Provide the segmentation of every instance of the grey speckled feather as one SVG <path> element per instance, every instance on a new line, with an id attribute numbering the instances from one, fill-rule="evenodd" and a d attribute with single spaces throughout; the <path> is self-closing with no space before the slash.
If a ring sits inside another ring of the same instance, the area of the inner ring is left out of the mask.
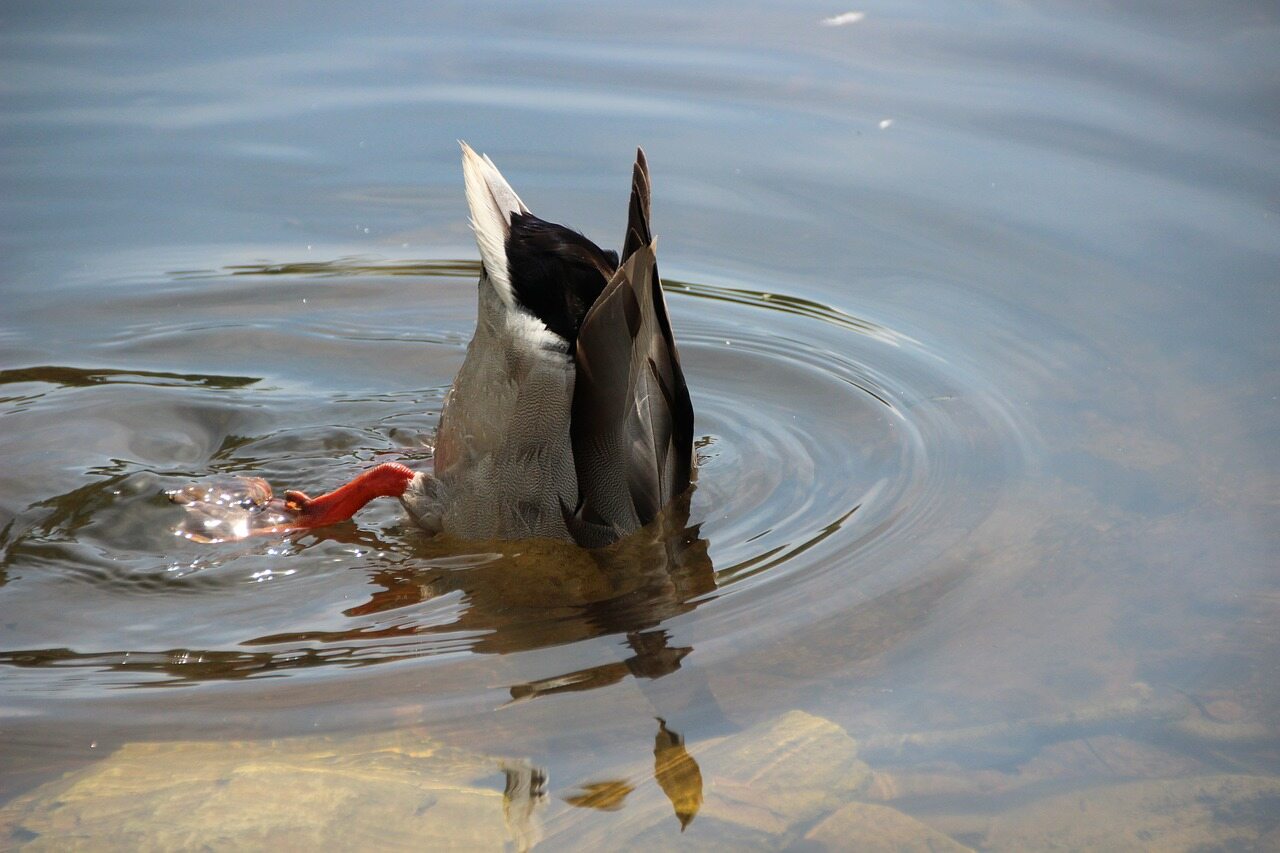
<path id="1" fill-rule="evenodd" d="M 568 537 L 560 506 L 574 506 L 578 495 L 569 431 L 575 372 L 563 344 L 529 337 L 521 317 L 515 320 L 485 277 L 481 279 L 477 327 L 466 357 L 445 402 L 436 439 L 435 474 L 444 504 L 440 514 L 440 529 L 464 538 Z"/>
<path id="2" fill-rule="evenodd" d="M 418 474 L 401 500 L 422 526 L 468 539 L 545 537 L 571 539 L 589 548 L 606 545 L 652 521 L 664 506 L 687 489 L 691 472 L 693 414 L 658 277 L 649 220 L 649 175 L 643 152 L 638 153 L 622 262 L 565 228 L 538 221 L 532 244 L 522 239 L 518 253 L 511 244 L 513 221 L 525 227 L 528 211 L 491 162 L 463 146 L 468 199 L 485 269 L 480 280 L 476 331 L 443 409 L 437 434 L 434 476 Z M 529 304 L 545 312 L 565 301 L 546 298 L 548 288 L 592 293 L 604 287 L 581 319 L 562 314 L 537 316 Z M 575 343 L 548 329 L 548 321 L 577 334 Z M 548 270 L 563 270 L 577 278 L 548 280 Z M 546 256 L 530 256 L 530 247 L 546 246 Z"/>

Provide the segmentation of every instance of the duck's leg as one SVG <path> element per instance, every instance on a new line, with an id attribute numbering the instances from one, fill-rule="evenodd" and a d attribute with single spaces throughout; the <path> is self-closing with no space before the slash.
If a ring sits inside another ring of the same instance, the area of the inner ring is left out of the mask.
<path id="1" fill-rule="evenodd" d="M 302 529 L 324 526 L 348 519 L 370 501 L 379 497 L 401 497 L 415 473 L 403 464 L 392 462 L 381 464 L 359 475 L 346 484 L 328 493 L 312 498 L 299 491 L 291 490 L 284 492 L 284 509 L 297 515 L 281 529 Z"/>
<path id="2" fill-rule="evenodd" d="M 399 463 L 383 463 L 361 474 L 339 488 L 314 498 L 295 490 L 286 491 L 282 498 L 273 497 L 271 487 L 262 478 L 224 477 L 193 484 L 167 493 L 171 501 L 182 505 L 188 513 L 184 523 L 174 532 L 193 541 L 212 542 L 242 539 L 252 535 L 281 533 L 324 526 L 348 519 L 371 500 L 380 497 L 401 497 L 414 477 L 414 471 Z"/>

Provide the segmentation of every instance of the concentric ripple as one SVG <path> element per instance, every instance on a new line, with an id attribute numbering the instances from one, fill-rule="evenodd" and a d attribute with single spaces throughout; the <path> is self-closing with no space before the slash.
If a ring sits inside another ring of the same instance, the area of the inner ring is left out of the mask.
<path id="1" fill-rule="evenodd" d="M 682 352 L 698 402 L 699 429 L 706 437 L 694 514 L 707 520 L 721 588 L 727 590 L 779 583 L 800 597 L 810 597 L 825 572 L 844 590 L 831 607 L 846 606 L 853 589 L 866 596 L 912 577 L 937 549 L 946 533 L 964 529 L 980 518 L 1003 483 L 1022 465 L 1025 438 L 1010 405 L 977 377 L 963 373 L 914 337 L 811 301 L 730 286 L 668 282 L 671 293 L 713 302 L 711 311 L 693 309 L 681 329 Z"/>
<path id="2" fill-rule="evenodd" d="M 380 460 L 424 460 L 444 389 L 459 361 L 471 318 L 475 264 L 455 261 L 384 264 L 349 258 L 327 264 L 240 266 L 223 275 L 183 273 L 172 280 L 198 285 L 206 310 L 251 317 L 248 304 L 274 306 L 254 324 L 212 329 L 196 320 L 174 325 L 168 296 L 136 296 L 130 310 L 144 331 L 114 348 L 116 362 L 152 349 L 233 341 L 242 366 L 233 378 L 166 373 L 165 383 L 133 381 L 147 371 L 34 369 L 10 380 L 23 388 L 8 404 L 36 429 L 97 416 L 112 434 L 132 436 L 133 457 L 114 455 L 68 493 L 27 508 L 5 534 L 6 594 L 30 597 L 32 626 L 13 633 L 45 642 L 0 651 L 28 696 L 86 698 L 113 687 L 237 681 L 277 692 L 352 679 L 352 668 L 394 662 L 428 668 L 439 707 L 493 703 L 609 684 L 640 670 L 655 678 L 694 652 L 706 662 L 783 634 L 800 608 L 808 618 L 845 609 L 901 585 L 919 583 L 938 552 L 977 522 L 1021 464 L 1024 438 L 1001 396 L 909 334 L 824 304 L 738 282 L 667 281 L 672 314 L 697 415 L 699 469 L 689 507 L 677 508 L 652 535 L 607 552 L 588 553 L 558 545 L 449 543 L 424 537 L 390 504 L 374 507 L 351 524 L 292 538 L 200 545 L 173 536 L 180 521 L 161 493 L 204 477 L 259 475 L 281 488 L 323 489 Z M 334 361 L 331 376 L 306 369 L 319 355 L 356 347 L 355 370 Z M 75 625 L 50 623 L 48 601 L 70 600 L 75 611 L 96 616 Z M 401 305 L 406 274 L 431 296 L 417 313 Z M 362 376 L 371 364 L 387 365 L 381 388 Z M 306 314 L 288 311 L 298 293 L 309 300 Z"/>

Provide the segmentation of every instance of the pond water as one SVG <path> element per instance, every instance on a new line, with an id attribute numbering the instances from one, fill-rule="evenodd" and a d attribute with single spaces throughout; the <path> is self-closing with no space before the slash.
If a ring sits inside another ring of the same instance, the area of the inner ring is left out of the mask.
<path id="1" fill-rule="evenodd" d="M 1204 814 L 1170 799 L 1185 820 L 1148 844 L 1279 843 L 1280 713 L 1279 483 L 1280 13 L 1262 3 L 920 2 L 841 7 L 821 4 L 376 4 L 308 12 L 290 4 L 63 8 L 10 3 L 0 23 L 0 751 L 0 798 L 19 804 L 144 742 L 254 742 L 316 733 L 339 755 L 406 732 L 531 768 L 538 833 L 510 830 L 510 844 L 716 844 L 750 823 L 755 845 L 824 844 L 820 824 L 847 803 L 876 803 L 944 840 L 1000 849 L 1143 825 L 1146 786 L 1231 777 L 1241 789 Z M 620 245 L 635 146 L 651 163 L 661 271 L 695 407 L 699 469 L 690 499 L 652 538 L 597 555 L 543 543 L 454 544 L 427 539 L 387 500 L 328 530 L 213 544 L 186 541 L 163 491 L 220 475 L 261 475 L 275 486 L 323 492 L 379 461 L 426 462 L 438 410 L 474 325 L 476 257 L 462 196 L 458 138 L 489 154 L 536 214 Z M 851 736 L 871 780 L 802 815 L 774 805 L 764 823 L 709 805 L 727 790 L 747 810 L 773 771 L 744 755 L 734 788 L 720 778 L 715 749 L 799 710 Z M 1101 818 L 1062 817 L 1055 798 L 1105 796 L 1119 785 L 1139 793 Z M 0 826 L 12 842 L 58 838 L 13 818 Z M 513 770 L 489 779 L 511 827 Z M 641 826 L 646 793 L 671 800 L 663 823 Z M 466 843 L 468 826 L 442 811 L 443 839 Z"/>

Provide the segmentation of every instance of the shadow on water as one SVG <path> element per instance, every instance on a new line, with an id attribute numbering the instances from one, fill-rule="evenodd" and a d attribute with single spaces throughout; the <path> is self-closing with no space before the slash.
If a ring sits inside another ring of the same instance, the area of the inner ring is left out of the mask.
<path id="1" fill-rule="evenodd" d="M 667 619 L 694 609 L 716 590 L 715 572 L 697 526 L 688 526 L 689 495 L 683 495 L 651 525 L 611 547 L 589 551 L 551 540 L 458 542 L 435 536 L 415 544 L 415 560 L 373 572 L 369 581 L 381 588 L 364 603 L 343 611 L 345 616 L 367 620 L 453 596 L 466 603 L 463 612 L 445 626 L 398 623 L 375 629 L 287 632 L 244 641 L 247 646 L 310 643 L 338 644 L 374 640 L 398 643 L 422 635 L 467 635 L 469 651 L 482 654 L 507 654 L 561 645 L 597 637 L 622 634 L 635 655 L 627 660 L 509 687 L 513 701 L 613 684 L 628 675 L 652 679 L 675 672 L 691 648 L 671 648 L 659 626 Z"/>
<path id="2" fill-rule="evenodd" d="M 669 803 L 682 833 L 692 823 L 702 806 L 704 798 L 704 782 L 701 767 L 685 746 L 685 736 L 670 728 L 664 718 L 656 717 L 657 730 L 654 736 L 652 778 Z M 503 807 L 508 830 L 518 846 L 542 840 L 538 810 L 546 805 L 546 770 L 525 762 L 513 762 L 503 767 L 506 778 Z M 561 797 L 568 804 L 576 808 L 606 812 L 620 811 L 625 805 L 628 797 L 642 783 L 642 779 L 617 778 L 587 782 L 578 786 L 576 792 Z"/>

